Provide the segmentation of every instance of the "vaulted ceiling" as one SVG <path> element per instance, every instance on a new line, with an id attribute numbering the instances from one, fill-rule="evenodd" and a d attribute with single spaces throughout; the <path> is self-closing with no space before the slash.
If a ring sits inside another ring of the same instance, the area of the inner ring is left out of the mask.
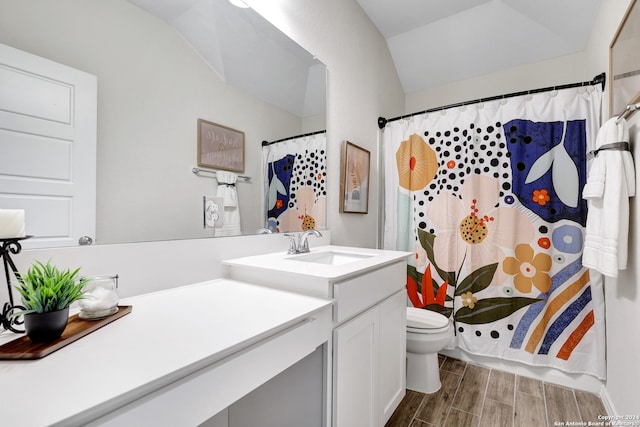
<path id="1" fill-rule="evenodd" d="M 583 51 L 586 47 L 596 15 L 603 0 L 355 0 L 385 37 L 405 93 L 409 93 L 522 65 Z M 242 88 L 302 117 L 318 114 L 323 107 L 309 108 L 310 104 L 324 106 L 324 68 L 316 60 L 250 9 L 240 9 L 223 0 L 128 0 L 171 24 L 199 53 L 224 81 Z"/>
<path id="2" fill-rule="evenodd" d="M 128 0 L 132 3 L 161 19 L 173 27 L 195 50 L 218 75 L 225 82 L 243 90 L 300 117 L 319 115 L 325 113 L 325 67 L 310 54 L 268 22 L 252 9 L 236 7 L 226 0 Z"/>
<path id="3" fill-rule="evenodd" d="M 602 0 L 356 0 L 386 39 L 404 90 L 408 93 L 451 82 L 491 73 L 496 71 L 583 51 L 586 47 L 596 15 Z"/>

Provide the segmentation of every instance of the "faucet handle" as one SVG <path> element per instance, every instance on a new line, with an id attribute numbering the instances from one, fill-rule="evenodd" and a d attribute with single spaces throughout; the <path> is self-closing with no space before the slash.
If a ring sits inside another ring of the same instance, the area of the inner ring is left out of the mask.
<path id="1" fill-rule="evenodd" d="M 289 238 L 289 247 L 287 253 L 288 254 L 296 254 L 298 251 L 298 246 L 296 240 L 296 234 L 286 233 L 282 236 Z"/>

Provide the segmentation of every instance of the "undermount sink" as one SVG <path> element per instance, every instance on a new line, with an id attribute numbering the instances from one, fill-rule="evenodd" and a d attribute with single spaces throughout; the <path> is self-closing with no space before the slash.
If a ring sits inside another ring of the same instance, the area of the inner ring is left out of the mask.
<path id="1" fill-rule="evenodd" d="M 405 262 L 410 253 L 367 248 L 330 245 L 311 248 L 308 253 L 289 254 L 284 251 L 227 260 L 222 263 L 230 267 L 229 271 L 230 277 L 252 283 L 265 284 L 285 290 L 291 290 L 313 296 L 326 297 L 333 297 L 333 284 L 380 268 L 400 261 Z"/>
<path id="2" fill-rule="evenodd" d="M 318 252 L 292 256 L 287 258 L 289 260 L 329 265 L 342 265 L 372 257 L 374 255 L 346 252 L 329 251 L 325 252 Z"/>

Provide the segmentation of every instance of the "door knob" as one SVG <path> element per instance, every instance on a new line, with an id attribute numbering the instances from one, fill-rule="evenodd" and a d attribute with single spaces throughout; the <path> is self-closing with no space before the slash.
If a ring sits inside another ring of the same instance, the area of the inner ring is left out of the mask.
<path id="1" fill-rule="evenodd" d="M 79 245 L 90 245 L 93 243 L 93 239 L 91 237 L 87 236 L 81 236 L 78 241 Z"/>

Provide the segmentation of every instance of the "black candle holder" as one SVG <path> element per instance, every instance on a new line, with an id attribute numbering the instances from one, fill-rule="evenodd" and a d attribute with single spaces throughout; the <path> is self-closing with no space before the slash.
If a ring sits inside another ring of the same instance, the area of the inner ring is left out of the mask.
<path id="1" fill-rule="evenodd" d="M 21 333 L 25 330 L 18 328 L 23 325 L 24 321 L 22 317 L 13 317 L 13 312 L 26 310 L 26 307 L 14 304 L 12 290 L 10 275 L 10 269 L 16 279 L 20 281 L 20 274 L 10 256 L 18 254 L 22 251 L 21 241 L 29 238 L 33 236 L 24 236 L 26 237 L 6 238 L 0 238 L 0 256 L 3 260 L 4 269 L 8 292 L 9 302 L 4 303 L 0 318 L 0 325 L 6 330 L 10 330 L 16 333 Z"/>

